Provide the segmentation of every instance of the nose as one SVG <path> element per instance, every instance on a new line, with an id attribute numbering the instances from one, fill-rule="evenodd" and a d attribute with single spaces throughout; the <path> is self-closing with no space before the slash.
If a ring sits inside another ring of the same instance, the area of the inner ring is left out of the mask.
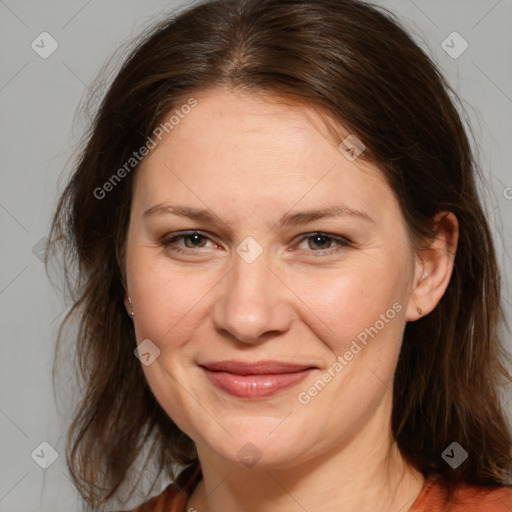
<path id="1" fill-rule="evenodd" d="M 254 262 L 248 263 L 236 254 L 232 269 L 223 281 L 224 285 L 221 297 L 216 303 L 213 309 L 213 321 L 216 328 L 220 331 L 226 332 L 240 342 L 248 344 L 260 343 L 269 338 L 284 333 L 289 329 L 292 316 L 290 309 L 291 305 L 287 303 L 286 298 L 287 293 L 291 293 L 284 282 L 279 278 L 276 271 L 272 270 L 263 254 Z"/>

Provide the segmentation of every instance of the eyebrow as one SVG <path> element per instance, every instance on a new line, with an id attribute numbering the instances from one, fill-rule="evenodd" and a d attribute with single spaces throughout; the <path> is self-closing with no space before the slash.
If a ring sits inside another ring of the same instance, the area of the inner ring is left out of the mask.
<path id="1" fill-rule="evenodd" d="M 337 205 L 326 208 L 308 210 L 296 212 L 289 212 L 283 215 L 277 224 L 280 227 L 298 226 L 322 219 L 340 217 L 349 217 L 358 218 L 370 223 L 374 223 L 374 220 L 370 217 L 368 213 L 340 205 Z M 171 214 L 189 218 L 197 221 L 201 221 L 212 224 L 226 224 L 217 215 L 206 209 L 189 207 L 184 205 L 168 205 L 160 203 L 144 211 L 143 218 L 158 214 Z"/>

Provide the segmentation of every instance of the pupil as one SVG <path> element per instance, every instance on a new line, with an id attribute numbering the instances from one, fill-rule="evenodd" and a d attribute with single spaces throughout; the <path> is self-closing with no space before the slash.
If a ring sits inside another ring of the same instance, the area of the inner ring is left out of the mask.
<path id="1" fill-rule="evenodd" d="M 197 245 L 197 243 L 200 243 L 202 238 L 202 235 L 198 234 L 192 234 L 188 236 L 190 240 L 193 245 Z"/>
<path id="2" fill-rule="evenodd" d="M 316 247 L 317 247 L 325 244 L 328 237 L 327 237 L 323 235 L 315 235 L 313 238 Z"/>

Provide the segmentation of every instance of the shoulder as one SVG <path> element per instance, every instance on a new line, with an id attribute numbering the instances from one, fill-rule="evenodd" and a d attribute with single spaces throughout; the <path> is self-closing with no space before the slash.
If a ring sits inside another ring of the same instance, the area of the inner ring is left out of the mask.
<path id="1" fill-rule="evenodd" d="M 475 485 L 464 483 L 460 483 L 455 490 L 452 499 L 447 504 L 447 492 L 440 479 L 434 477 L 428 479 L 423 490 L 411 509 L 410 512 L 508 512 L 512 511 L 512 486 L 493 486 Z"/>
<path id="2" fill-rule="evenodd" d="M 468 512 L 495 512 L 508 512 L 512 510 L 512 486 L 490 486 L 468 485 L 461 485 L 456 491 L 454 501 L 461 511 Z"/>
<path id="3" fill-rule="evenodd" d="M 153 497 L 140 505 L 136 509 L 115 512 L 184 512 L 188 498 L 191 492 L 202 477 L 202 473 L 200 465 L 196 464 L 192 464 L 181 471 L 176 480 L 172 482 L 159 494 Z"/>
<path id="4" fill-rule="evenodd" d="M 159 494 L 151 498 L 138 506 L 134 509 L 121 511 L 116 512 L 172 512 L 180 510 L 179 506 L 181 505 L 181 495 L 175 483 L 171 483 Z"/>

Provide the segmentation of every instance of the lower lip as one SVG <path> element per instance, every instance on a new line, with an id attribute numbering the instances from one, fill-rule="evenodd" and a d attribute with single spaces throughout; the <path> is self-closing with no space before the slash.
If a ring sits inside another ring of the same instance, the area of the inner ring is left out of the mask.
<path id="1" fill-rule="evenodd" d="M 306 378 L 312 370 L 311 368 L 302 371 L 289 373 L 240 375 L 221 371 L 212 371 L 203 367 L 202 369 L 212 383 L 218 388 L 234 396 L 244 398 L 261 398 L 268 397 L 293 386 L 297 384 Z"/>

